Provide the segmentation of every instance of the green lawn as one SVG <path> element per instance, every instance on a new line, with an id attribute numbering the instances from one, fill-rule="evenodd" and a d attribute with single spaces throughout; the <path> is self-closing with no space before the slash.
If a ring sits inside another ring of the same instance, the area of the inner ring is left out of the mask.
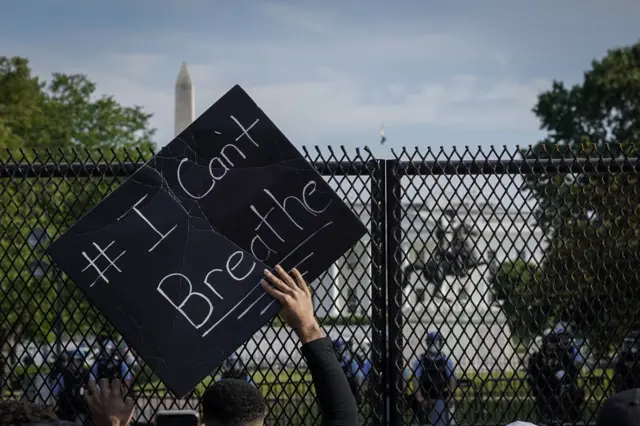
<path id="1" fill-rule="evenodd" d="M 525 398 L 531 393 L 526 380 L 526 372 L 497 371 L 495 372 L 468 373 L 462 378 L 468 381 L 467 386 L 459 387 L 456 392 L 456 399 L 497 398 L 503 397 L 512 398 L 516 397 Z M 312 390 L 312 377 L 306 370 L 283 370 L 276 372 L 271 369 L 263 369 L 251 372 L 252 379 L 260 388 L 265 397 L 274 398 L 300 396 L 308 395 Z M 595 369 L 587 373 L 585 369 L 582 378 L 579 382 L 579 386 L 584 389 L 587 398 L 600 398 L 606 395 L 608 390 L 612 384 L 613 370 Z M 160 382 L 150 382 L 135 386 L 136 391 L 149 395 L 156 392 L 161 396 L 166 394 L 164 387 Z M 207 377 L 196 389 L 196 394 L 201 395 L 211 381 L 211 377 Z M 46 374 L 45 369 L 28 368 L 28 373 L 32 375 L 39 371 Z M 15 368 L 16 377 L 25 373 L 24 368 Z"/>
<path id="2" fill-rule="evenodd" d="M 467 399 L 508 398 L 528 398 L 530 394 L 530 389 L 526 379 L 526 372 L 509 372 L 473 373 L 468 374 L 463 378 L 468 381 L 466 386 L 458 388 L 455 396 L 457 400 L 462 401 Z M 305 370 L 284 370 L 277 372 L 265 369 L 253 371 L 251 375 L 253 380 L 260 388 L 264 396 L 270 399 L 279 398 L 301 397 L 313 394 L 311 375 Z M 612 385 L 611 381 L 613 374 L 612 370 L 595 369 L 587 376 L 583 376 L 578 385 L 584 389 L 587 398 L 599 399 L 609 394 L 608 390 Z M 136 389 L 148 395 L 157 391 L 162 395 L 167 392 L 157 383 L 149 383 Z M 211 381 L 210 376 L 196 388 L 196 394 L 201 395 Z"/>
<path id="3" fill-rule="evenodd" d="M 295 370 L 291 371 L 283 370 L 277 373 L 269 369 L 251 371 L 252 379 L 259 387 L 264 395 L 268 398 L 290 396 L 304 396 L 310 391 L 312 378 L 308 372 Z M 166 391 L 160 382 L 151 382 L 140 386 L 136 386 L 136 390 L 143 392 L 148 395 L 155 393 L 162 395 L 166 394 Z M 213 379 L 209 376 L 195 388 L 196 395 L 201 395 Z"/>
<path id="4" fill-rule="evenodd" d="M 469 382 L 465 386 L 458 388 L 455 395 L 456 402 L 455 417 L 458 424 L 506 424 L 518 419 L 537 422 L 536 404 L 530 396 L 530 390 L 526 380 L 526 372 L 508 372 L 470 373 L 463 378 Z M 310 374 L 303 370 L 284 370 L 276 372 L 268 369 L 254 371 L 250 374 L 269 403 L 269 415 L 266 424 L 278 424 L 309 425 L 316 424 L 319 417 L 319 408 L 316 404 Z M 579 385 L 585 390 L 586 400 L 582 420 L 586 422 L 590 421 L 601 401 L 613 392 L 610 388 L 613 371 L 596 369 L 580 380 Z M 148 397 L 171 397 L 159 381 L 136 386 L 136 393 L 144 394 Z M 360 415 L 366 419 L 371 417 L 371 408 L 367 403 L 360 405 Z M 195 397 L 200 396 L 211 380 L 210 376 L 196 388 Z M 416 423 L 411 418 L 411 413 L 407 411 L 405 415 L 406 424 Z M 400 401 L 399 409 L 406 410 Z"/>

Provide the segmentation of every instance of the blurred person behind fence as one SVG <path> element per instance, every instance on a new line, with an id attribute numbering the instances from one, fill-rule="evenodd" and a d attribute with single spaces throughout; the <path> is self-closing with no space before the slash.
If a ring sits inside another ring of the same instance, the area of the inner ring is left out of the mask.
<path id="1" fill-rule="evenodd" d="M 133 383 L 133 373 L 129 365 L 125 362 L 119 349 L 112 340 L 108 339 L 103 344 L 102 351 L 94 364 L 91 371 L 90 379 L 97 382 L 104 378 L 111 380 L 117 378 L 121 380 L 127 389 L 130 389 Z"/>
<path id="2" fill-rule="evenodd" d="M 23 372 L 20 378 L 21 387 L 24 395 L 29 402 L 38 402 L 39 392 L 36 379 L 39 370 L 33 358 L 28 354 L 22 357 L 21 362 L 23 368 Z"/>
<path id="3" fill-rule="evenodd" d="M 52 393 L 58 402 L 58 416 L 62 419 L 70 421 L 84 421 L 89 413 L 86 405 L 83 400 L 82 396 L 88 380 L 89 372 L 85 365 L 85 360 L 83 355 L 79 350 L 75 350 L 68 354 L 68 362 L 65 368 L 58 376 L 55 381 Z"/>
<path id="4" fill-rule="evenodd" d="M 119 347 L 119 352 L 122 359 L 127 369 L 127 374 L 131 375 L 130 380 L 132 381 L 139 366 L 134 352 L 132 348 L 124 341 L 122 341 Z"/>
<path id="5" fill-rule="evenodd" d="M 274 274 L 265 270 L 266 279 L 261 283 L 264 290 L 281 303 L 283 308 L 280 314 L 286 325 L 292 328 L 302 344 L 301 350 L 313 379 L 315 393 L 323 418 L 323 425 L 340 426 L 354 426 L 358 424 L 358 412 L 356 403 L 335 353 L 332 341 L 324 333 L 314 316 L 313 307 L 310 290 L 299 272 L 294 269 L 290 275 L 277 265 Z M 264 398 L 257 388 L 243 380 L 227 379 L 216 382 L 205 391 L 202 400 L 203 422 L 206 426 L 263 426 L 267 408 Z"/>
<path id="6" fill-rule="evenodd" d="M 528 378 L 540 417 L 545 421 L 556 422 L 576 422 L 580 417 L 584 399 L 584 393 L 578 385 L 578 379 L 582 365 L 584 361 L 575 347 L 572 343 L 572 335 L 564 330 L 556 330 L 545 336 L 540 350 L 532 355 L 529 361 L 528 372 Z"/>
<path id="7" fill-rule="evenodd" d="M 337 338 L 332 342 L 339 364 L 347 378 L 348 383 L 351 391 L 356 400 L 357 404 L 361 402 L 358 382 L 356 378 L 356 374 L 358 370 L 358 366 L 353 357 L 349 343 L 342 338 Z"/>
<path id="8" fill-rule="evenodd" d="M 69 351 L 63 351 L 62 353 L 55 357 L 53 364 L 50 370 L 49 377 L 50 387 L 53 388 L 58 378 L 65 370 L 69 362 Z"/>
<path id="9" fill-rule="evenodd" d="M 623 345 L 619 355 L 613 360 L 615 390 L 618 393 L 623 391 L 640 387 L 640 341 L 638 333 L 632 333 L 624 339 Z"/>
<path id="10" fill-rule="evenodd" d="M 362 400 L 362 397 L 366 395 L 369 388 L 370 382 L 369 378 L 372 371 L 371 350 L 371 341 L 366 337 L 359 339 L 352 337 L 349 342 L 349 346 L 351 355 L 351 370 L 355 380 L 358 389 L 359 399 Z"/>
<path id="11" fill-rule="evenodd" d="M 423 424 L 442 425 L 453 425 L 453 414 L 455 407 L 455 390 L 457 385 L 455 375 L 455 368 L 452 361 L 444 352 L 444 337 L 438 332 L 428 332 L 425 341 L 427 349 L 413 364 L 409 370 L 405 370 L 405 379 L 410 380 L 413 393 L 409 395 L 410 406 L 418 422 Z"/>

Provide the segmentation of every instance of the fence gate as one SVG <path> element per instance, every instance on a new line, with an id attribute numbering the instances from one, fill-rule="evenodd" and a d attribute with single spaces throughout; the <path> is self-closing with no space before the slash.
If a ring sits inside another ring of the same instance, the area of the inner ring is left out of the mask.
<path id="1" fill-rule="evenodd" d="M 361 423 L 374 426 L 428 424 L 432 417 L 450 418 L 457 424 L 502 425 L 520 419 L 542 424 L 560 415 L 568 423 L 592 425 L 602 400 L 625 386 L 634 385 L 632 375 L 621 376 L 622 368 L 635 369 L 640 291 L 640 193 L 638 160 L 620 151 L 542 153 L 467 149 L 459 151 L 399 151 L 390 159 L 377 159 L 368 151 L 304 150 L 304 155 L 369 228 L 369 233 L 312 286 L 317 314 L 330 338 L 344 341 L 351 356 L 369 359 L 361 369 L 367 378 L 358 395 Z M 95 152 L 16 151 L 0 154 L 0 330 L 2 334 L 0 387 L 3 398 L 17 398 L 56 405 L 52 392 L 59 369 L 59 354 L 64 350 L 81 350 L 87 367 L 93 366 L 104 339 L 122 343 L 116 332 L 44 254 L 42 249 L 141 166 L 151 152 L 116 150 Z M 311 379 L 290 333 L 276 317 L 237 352 L 270 406 L 266 424 L 319 424 L 320 414 L 311 391 Z M 135 379 L 136 419 L 148 423 L 158 409 L 195 408 L 212 378 L 208 378 L 184 400 L 178 402 L 134 353 L 123 348 Z M 443 387 L 421 403 L 420 380 L 433 366 L 442 367 Z M 534 373 L 551 364 L 563 366 L 549 377 Z M 537 392 L 549 394 L 551 388 L 562 390 L 559 398 L 536 398 Z M 425 358 L 428 348 L 440 348 Z"/>

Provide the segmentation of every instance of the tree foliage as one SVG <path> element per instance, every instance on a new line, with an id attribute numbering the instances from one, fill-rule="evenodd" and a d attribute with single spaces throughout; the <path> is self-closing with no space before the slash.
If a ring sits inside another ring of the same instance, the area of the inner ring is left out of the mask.
<path id="1" fill-rule="evenodd" d="M 504 262 L 493 276 L 492 288 L 496 299 L 500 301 L 503 309 L 508 319 L 511 331 L 522 342 L 528 344 L 535 335 L 543 328 L 547 320 L 548 302 L 541 290 L 539 283 L 541 276 L 541 271 L 537 264 L 529 263 L 520 258 L 513 261 Z"/>
<path id="2" fill-rule="evenodd" d="M 149 124 L 150 115 L 137 106 L 133 107 L 122 106 L 111 96 L 96 96 L 96 85 L 86 76 L 55 73 L 49 81 L 44 81 L 32 74 L 28 60 L 20 57 L 0 57 L 0 166 L 24 163 L 126 161 L 144 160 L 153 150 L 152 138 L 155 131 Z M 35 279 L 28 265 L 45 259 L 41 249 L 34 250 L 26 243 L 32 228 L 42 227 L 54 238 L 63 232 L 117 185 L 120 179 L 101 177 L 79 177 L 70 171 L 64 178 L 48 176 L 45 172 L 36 178 L 25 178 L 13 168 L 7 168 L 0 178 L 0 303 L 1 307 L 0 324 L 5 327 L 4 333 L 37 335 L 50 338 L 55 321 L 58 292 L 56 288 L 57 277 L 53 269 L 41 280 Z M 64 329 L 70 334 L 104 320 L 63 276 L 65 281 L 62 293 Z"/>
<path id="3" fill-rule="evenodd" d="M 602 350 L 621 338 L 632 328 L 640 326 L 640 276 L 640 184 L 637 173 L 624 172 L 612 167 L 607 171 L 579 170 L 569 174 L 527 175 L 525 187 L 538 202 L 537 216 L 539 225 L 546 231 L 549 241 L 544 261 L 540 266 L 539 277 L 528 284 L 548 301 L 545 314 L 550 321 L 560 316 L 575 322 L 579 330 Z M 612 159 L 619 164 L 626 161 L 635 164 L 640 146 L 640 43 L 610 50 L 604 58 L 592 62 L 581 83 L 569 87 L 555 80 L 550 90 L 540 94 L 533 110 L 547 134 L 546 138 L 521 154 L 526 158 L 539 160 L 544 165 L 547 161 L 572 160 L 605 164 Z M 524 296 L 517 303 L 528 303 Z"/>

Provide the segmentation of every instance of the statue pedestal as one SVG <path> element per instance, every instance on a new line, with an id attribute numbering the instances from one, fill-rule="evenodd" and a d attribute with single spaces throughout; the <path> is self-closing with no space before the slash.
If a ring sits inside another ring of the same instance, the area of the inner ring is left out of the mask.
<path id="1" fill-rule="evenodd" d="M 490 371 L 495 369 L 508 370 L 518 368 L 518 359 L 514 355 L 515 350 L 511 342 L 511 333 L 507 319 L 500 306 L 484 304 L 476 305 L 462 301 L 453 302 L 436 298 L 428 303 L 425 307 L 404 314 L 405 323 L 403 331 L 405 363 L 425 350 L 425 339 L 427 332 L 438 331 L 442 334 L 445 340 L 445 350 L 451 357 L 458 372 L 467 369 L 472 369 L 478 371 Z"/>

